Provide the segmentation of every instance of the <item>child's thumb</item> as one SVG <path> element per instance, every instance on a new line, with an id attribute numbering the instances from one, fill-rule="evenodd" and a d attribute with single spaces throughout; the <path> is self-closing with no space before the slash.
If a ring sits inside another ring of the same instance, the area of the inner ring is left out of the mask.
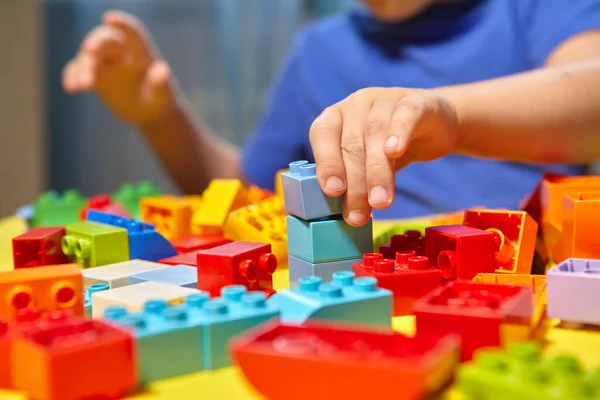
<path id="1" fill-rule="evenodd" d="M 146 78 L 141 89 L 142 102 L 159 108 L 163 106 L 167 106 L 172 100 L 173 94 L 171 79 L 171 70 L 168 64 L 162 60 L 155 60 L 149 66 L 146 74 Z"/>

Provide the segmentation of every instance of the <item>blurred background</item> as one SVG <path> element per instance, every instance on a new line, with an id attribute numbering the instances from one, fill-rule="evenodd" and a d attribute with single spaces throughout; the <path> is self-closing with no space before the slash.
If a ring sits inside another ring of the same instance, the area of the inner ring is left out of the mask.
<path id="1" fill-rule="evenodd" d="M 149 28 L 196 110 L 215 130 L 234 143 L 241 144 L 257 118 L 270 83 L 295 31 L 312 19 L 334 13 L 352 4 L 353 0 L 38 0 L 4 0 L 0 6 L 0 195 L 0 217 L 11 214 L 19 206 L 34 200 L 41 191 L 51 188 L 58 190 L 78 188 L 86 195 L 113 191 L 123 182 L 150 179 L 166 190 L 176 191 L 141 139 L 132 129 L 116 120 L 93 94 L 71 97 L 63 92 L 60 79 L 62 67 L 73 56 L 86 32 L 97 25 L 103 12 L 114 8 L 128 11 L 140 17 Z"/>

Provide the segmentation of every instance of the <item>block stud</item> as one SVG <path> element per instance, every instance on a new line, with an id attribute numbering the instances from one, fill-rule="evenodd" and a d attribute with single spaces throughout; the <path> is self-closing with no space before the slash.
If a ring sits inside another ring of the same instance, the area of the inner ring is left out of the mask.
<path id="1" fill-rule="evenodd" d="M 163 300 L 149 300 L 151 301 L 147 301 L 144 305 L 144 311 L 154 314 L 160 314 L 166 309 L 168 305 L 167 301 Z"/>
<path id="2" fill-rule="evenodd" d="M 319 290 L 322 297 L 331 298 L 338 298 L 343 296 L 343 293 L 342 288 L 339 284 L 333 283 L 327 283 L 320 286 Z"/>
<path id="3" fill-rule="evenodd" d="M 332 274 L 333 282 L 334 282 L 342 286 L 351 286 L 353 285 L 353 281 L 355 277 L 355 273 L 350 271 L 337 271 Z"/>
<path id="4" fill-rule="evenodd" d="M 354 280 L 354 286 L 356 287 L 357 291 L 364 292 L 371 292 L 376 291 L 377 287 L 377 279 L 372 277 L 361 277 Z"/>
<path id="5" fill-rule="evenodd" d="M 299 288 L 302 291 L 317 292 L 322 282 L 322 278 L 315 276 L 308 276 L 310 277 L 305 277 L 299 278 L 298 282 Z"/>
<path id="6" fill-rule="evenodd" d="M 202 293 L 197 293 L 190 295 L 186 297 L 185 302 L 188 306 L 195 308 L 202 308 L 205 303 L 209 300 L 209 294 L 206 292 L 200 292 Z"/>
<path id="7" fill-rule="evenodd" d="M 204 304 L 203 309 L 208 313 L 212 315 L 224 315 L 228 313 L 228 307 L 226 303 L 224 301 L 220 300 L 210 300 Z"/>
<path id="8" fill-rule="evenodd" d="M 246 287 L 242 285 L 230 285 L 222 288 L 221 291 L 221 295 L 224 299 L 229 301 L 238 302 L 242 300 L 242 297 L 247 291 Z"/>
<path id="9" fill-rule="evenodd" d="M 303 177 L 312 177 L 316 176 L 316 164 L 306 164 L 301 166 L 300 166 L 299 170 L 300 172 L 300 176 Z"/>
<path id="10" fill-rule="evenodd" d="M 299 170 L 302 165 L 304 165 L 308 164 L 308 161 L 304 160 L 299 160 L 301 161 L 295 161 L 290 163 L 289 165 L 290 173 L 295 174 L 299 174 L 300 172 Z"/>
<path id="11" fill-rule="evenodd" d="M 245 307 L 250 308 L 264 308 L 266 305 L 266 295 L 261 292 L 250 292 L 243 295 L 242 300 Z"/>

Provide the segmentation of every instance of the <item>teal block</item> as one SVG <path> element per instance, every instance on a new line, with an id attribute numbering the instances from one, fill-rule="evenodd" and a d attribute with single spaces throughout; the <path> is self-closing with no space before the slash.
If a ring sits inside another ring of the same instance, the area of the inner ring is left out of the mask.
<path id="1" fill-rule="evenodd" d="M 290 215 L 287 218 L 288 254 L 312 263 L 317 263 L 357 258 L 362 258 L 363 254 L 373 252 L 373 236 L 372 219 L 365 225 L 361 227 L 353 227 L 347 224 L 341 216 L 311 221 L 306 221 Z"/>
<path id="2" fill-rule="evenodd" d="M 348 271 L 337 271 L 332 276 L 332 282 L 322 284 L 322 279 L 317 276 L 303 277 L 298 280 L 298 287 L 279 292 L 271 297 L 268 302 L 280 309 L 280 318 L 283 323 L 301 324 L 309 320 L 327 320 L 386 327 L 391 327 L 392 321 L 392 295 L 391 291 L 377 287 L 377 280 L 371 277 L 355 278 L 355 273 Z"/>
<path id="3" fill-rule="evenodd" d="M 64 226 L 78 221 L 80 211 L 87 205 L 87 201 L 78 190 L 72 189 L 65 191 L 61 194 L 55 191 L 51 191 L 44 193 L 37 199 L 33 205 L 33 212 L 32 227 L 44 226 Z"/>
<path id="4" fill-rule="evenodd" d="M 103 291 L 111 289 L 108 284 L 94 284 L 90 285 L 88 289 L 84 291 L 84 311 L 86 316 L 92 316 L 92 303 L 91 298 L 92 294 L 98 292 Z"/>

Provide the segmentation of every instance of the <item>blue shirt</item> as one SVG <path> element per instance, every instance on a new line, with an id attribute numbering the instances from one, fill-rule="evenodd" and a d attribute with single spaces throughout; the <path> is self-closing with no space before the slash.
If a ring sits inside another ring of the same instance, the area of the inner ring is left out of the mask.
<path id="1" fill-rule="evenodd" d="M 275 171 L 286 167 L 290 161 L 305 159 L 314 160 L 308 136 L 309 129 L 313 121 L 323 110 L 359 89 L 369 87 L 402 87 L 429 88 L 478 81 L 518 73 L 543 66 L 547 58 L 556 47 L 571 36 L 600 27 L 600 0 L 464 0 L 456 3 L 432 6 L 413 19 L 401 23 L 387 24 L 374 20 L 364 8 L 358 7 L 347 12 L 312 24 L 298 34 L 274 85 L 265 111 L 246 144 L 242 164 L 247 178 L 261 187 L 273 188 Z M 571 174 L 583 174 L 584 167 L 545 166 L 484 160 L 455 155 L 450 155 L 431 162 L 413 164 L 396 174 L 396 200 L 388 210 L 373 212 L 376 218 L 399 218 L 451 211 L 476 206 L 516 208 L 520 200 L 536 186 L 544 171 L 549 170 Z"/>

